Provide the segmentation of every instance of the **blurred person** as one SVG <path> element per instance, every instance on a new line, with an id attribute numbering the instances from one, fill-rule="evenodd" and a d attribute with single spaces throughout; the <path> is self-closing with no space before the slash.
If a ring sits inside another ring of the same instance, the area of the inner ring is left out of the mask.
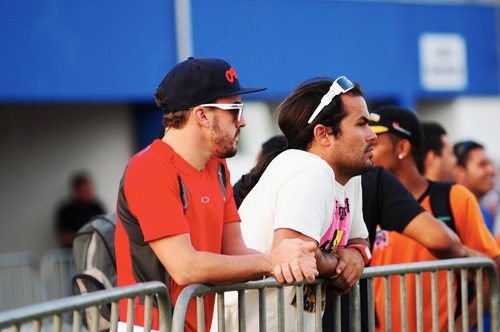
<path id="1" fill-rule="evenodd" d="M 102 204 L 96 196 L 93 180 L 89 172 L 85 171 L 78 171 L 72 175 L 70 181 L 71 197 L 67 200 L 59 205 L 56 212 L 56 219 L 55 226 L 56 236 L 60 247 L 67 248 L 71 248 L 75 234 L 85 224 L 93 217 L 105 213 L 105 211 Z"/>
<path id="2" fill-rule="evenodd" d="M 494 179 L 496 175 L 496 171 L 492 160 L 489 158 L 483 145 L 477 142 L 470 140 L 455 143 L 453 150 L 457 159 L 457 163 L 454 170 L 455 182 L 464 186 L 470 190 L 475 196 L 478 202 L 481 203 L 481 198 L 494 188 Z M 480 206 L 484 221 L 492 234 L 494 234 L 494 216 L 487 210 L 485 206 L 481 204 Z"/>
<path id="3" fill-rule="evenodd" d="M 380 165 L 394 174 L 406 187 L 428 212 L 432 212 L 430 204 L 430 193 L 435 192 L 436 183 L 428 180 L 419 173 L 416 162 L 421 157 L 423 136 L 419 121 L 415 113 L 407 109 L 394 106 L 386 106 L 374 111 L 379 117 L 378 121 L 372 122 L 372 129 L 379 135 L 375 146 L 373 160 L 376 165 Z M 450 190 L 449 197 L 456 232 L 464 244 L 473 249 L 494 259 L 498 271 L 500 265 L 500 250 L 484 225 L 478 205 L 473 195 L 465 187 L 458 185 L 452 185 Z M 377 235 L 376 243 L 373 254 L 372 266 L 435 260 L 434 256 L 416 241 L 395 232 L 381 231 Z M 426 272 L 422 277 L 423 285 L 423 328 L 426 332 L 432 329 L 432 307 L 430 295 L 430 275 Z M 414 331 L 416 327 L 415 292 L 415 276 L 407 276 L 406 290 L 408 305 L 407 315 L 408 331 Z M 398 328 L 401 326 L 400 309 L 399 282 L 398 278 L 391 278 L 391 306 L 392 318 L 391 325 Z M 380 323 L 377 329 L 384 330 L 386 323 L 383 319 L 384 294 L 382 280 L 378 279 L 375 283 L 376 312 Z M 447 306 L 446 287 L 440 287 L 438 291 L 439 323 L 438 330 L 444 330 L 447 326 Z M 472 327 L 477 321 L 475 300 L 469 305 L 469 321 Z M 446 285 L 446 273 L 439 272 L 438 277 L 438 285 Z M 462 320 L 459 316 L 454 323 L 458 330 L 462 329 Z"/>
<path id="4" fill-rule="evenodd" d="M 361 191 L 359 174 L 372 166 L 371 157 L 371 148 L 376 137 L 368 126 L 368 110 L 360 87 L 342 76 L 335 81 L 328 78 L 317 78 L 306 81 L 297 87 L 278 107 L 278 124 L 286 138 L 286 144 L 260 160 L 241 185 L 240 192 L 248 192 L 239 209 L 243 237 L 248 246 L 266 253 L 285 239 L 296 238 L 317 243 L 317 265 L 320 276 L 329 277 L 336 275 L 333 285 L 339 293 L 346 293 L 358 280 L 370 256 L 367 239 L 368 235 L 361 211 Z M 314 330 L 316 310 L 323 310 L 323 303 L 316 303 L 314 288 L 306 285 L 304 289 L 304 331 Z M 294 287 L 287 287 L 284 294 L 285 331 L 294 331 L 297 327 L 296 296 Z M 246 291 L 246 329 L 253 332 L 259 329 L 259 315 L 257 309 L 259 302 L 257 291 Z M 266 328 L 272 332 L 278 329 L 277 314 L 276 289 L 267 289 L 266 294 Z M 232 330 L 237 328 L 238 321 L 236 296 L 226 296 L 226 328 Z"/>
<path id="5" fill-rule="evenodd" d="M 261 148 L 257 155 L 256 160 L 257 164 L 263 159 L 269 155 L 277 150 L 284 149 L 287 145 L 287 141 L 285 135 L 275 135 L 262 143 Z M 233 186 L 233 191 L 236 204 L 238 208 L 241 204 L 243 196 L 244 198 L 248 192 L 240 193 L 240 188 L 242 183 L 249 180 L 249 174 L 244 174 Z"/>
<path id="6" fill-rule="evenodd" d="M 421 122 L 424 137 L 422 147 L 423 149 L 421 157 L 417 162 L 417 166 L 421 174 L 423 174 L 426 179 L 433 181 L 445 181 L 452 182 L 454 179 L 454 167 L 456 163 L 456 159 L 446 131 L 443 126 L 435 122 Z"/>
<path id="7" fill-rule="evenodd" d="M 279 282 L 314 281 L 316 275 L 315 244 L 296 239 L 284 241 L 269 253 L 262 254 L 247 248 L 242 238 L 240 227 L 240 218 L 236 209 L 225 159 L 236 154 L 240 129 L 246 125 L 242 112 L 241 94 L 262 91 L 266 88 L 241 88 L 235 68 L 222 59 L 204 58 L 190 58 L 173 67 L 160 84 L 155 94 L 156 105 L 164 111 L 165 134 L 161 140 L 157 140 L 134 156 L 129 162 L 120 184 L 117 205 L 116 249 L 118 286 L 122 286 L 147 281 L 162 281 L 168 285 L 173 306 L 186 285 L 197 283 L 208 283 L 213 284 L 241 282 L 273 275 Z M 187 330 L 196 331 L 196 299 L 189 304 L 185 325 Z M 214 301 L 214 294 L 204 297 L 205 317 L 204 326 L 210 328 Z M 136 324 L 143 325 L 143 304 L 136 299 L 135 307 Z M 127 301 L 120 301 L 120 318 L 125 322 L 127 315 Z M 153 329 L 158 329 L 158 307 L 153 309 Z M 120 329 L 125 328 L 121 322 Z"/>

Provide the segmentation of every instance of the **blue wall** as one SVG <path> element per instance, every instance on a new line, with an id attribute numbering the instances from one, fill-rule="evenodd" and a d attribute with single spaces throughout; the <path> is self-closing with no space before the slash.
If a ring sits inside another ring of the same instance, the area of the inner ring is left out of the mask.
<path id="1" fill-rule="evenodd" d="M 59 101 L 63 100 L 92 101 L 100 100 L 109 101 L 128 101 L 138 99 L 151 98 L 153 91 L 164 74 L 175 61 L 173 6 L 171 1 L 160 0 L 136 1 L 102 0 L 77 1 L 73 0 L 24 0 L 0 2 L 0 101 Z"/>
<path id="2" fill-rule="evenodd" d="M 418 38 L 422 32 L 459 33 L 466 39 L 468 53 L 469 85 L 463 94 L 499 94 L 499 84 L 495 29 L 495 9 L 491 6 L 424 5 L 308 0 L 212 0 L 192 0 L 194 56 L 214 56 L 226 58 L 235 66 L 244 85 L 265 85 L 270 88 L 267 92 L 248 97 L 258 98 L 281 99 L 299 82 L 309 77 L 321 75 L 335 76 L 344 74 L 361 83 L 369 97 L 394 98 L 410 106 L 418 97 L 454 97 L 456 92 L 435 94 L 422 90 L 419 83 Z M 173 1 L 149 0 L 145 2 L 109 0 L 96 1 L 54 0 L 36 1 L 0 1 L 0 43 L 2 50 L 0 57 L 0 101 L 151 101 L 153 92 L 167 70 L 176 63 Z"/>
<path id="3" fill-rule="evenodd" d="M 404 5 L 400 4 L 301 0 L 255 0 L 239 1 L 237 8 L 231 0 L 219 1 L 216 9 L 211 1 L 194 0 L 193 13 L 195 48 L 195 55 L 207 55 L 218 54 L 236 62 L 242 81 L 248 84 L 264 84 L 268 86 L 267 96 L 278 99 L 283 98 L 299 82 L 312 76 L 322 75 L 335 76 L 344 74 L 361 83 L 368 95 L 374 97 L 395 97 L 405 103 L 412 104 L 416 97 L 452 96 L 457 93 L 442 94 L 430 93 L 421 89 L 419 80 L 418 37 L 422 32 L 449 33 L 460 33 L 466 41 L 468 53 L 469 85 L 463 94 L 498 94 L 499 84 L 495 29 L 495 7 L 481 6 L 434 5 Z"/>

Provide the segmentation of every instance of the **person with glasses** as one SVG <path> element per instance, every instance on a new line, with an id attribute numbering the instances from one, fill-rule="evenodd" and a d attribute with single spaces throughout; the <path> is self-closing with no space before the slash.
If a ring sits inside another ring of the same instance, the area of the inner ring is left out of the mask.
<path id="1" fill-rule="evenodd" d="M 475 196 L 478 202 L 481 202 L 481 199 L 494 188 L 494 181 L 496 174 L 495 166 L 486 153 L 484 146 L 472 140 L 468 140 L 455 143 L 453 149 L 457 162 L 454 170 L 455 182 L 464 186 L 470 190 Z M 494 234 L 494 226 L 493 217 L 484 205 L 480 204 L 481 210 L 485 223 L 492 234 Z"/>
<path id="2" fill-rule="evenodd" d="M 240 131 L 245 125 L 241 95 L 260 91 L 266 88 L 241 88 L 235 69 L 223 59 L 203 58 L 191 58 L 174 66 L 160 84 L 155 94 L 157 106 L 163 110 L 165 135 L 135 155 L 129 162 L 120 183 L 117 205 L 116 252 L 118 286 L 153 280 L 161 281 L 168 285 L 173 305 L 186 285 L 196 283 L 235 283 L 273 275 L 279 282 L 314 281 L 317 274 L 315 254 L 316 244 L 296 239 L 289 240 L 265 253 L 260 253 L 247 247 L 242 239 L 240 228 L 240 217 L 235 206 L 226 163 L 224 159 L 235 155 Z M 196 302 L 194 298 L 188 309 L 185 324 L 187 331 L 197 330 Z M 204 297 L 205 317 L 205 330 L 210 327 L 215 295 L 208 295 Z M 140 299 L 135 299 L 135 325 L 143 325 L 144 307 Z M 119 314 L 122 321 L 127 320 L 127 300 L 120 302 Z M 153 309 L 153 329 L 158 329 L 158 307 Z"/>
<path id="3" fill-rule="evenodd" d="M 263 252 L 269 252 L 284 240 L 296 238 L 317 243 L 317 266 L 321 277 L 335 277 L 332 282 L 338 293 L 346 293 L 358 280 L 371 255 L 367 241 L 368 235 L 361 209 L 361 191 L 359 174 L 372 166 L 372 149 L 376 136 L 368 126 L 369 114 L 360 86 L 342 76 L 335 80 L 328 78 L 317 78 L 306 81 L 297 87 L 278 107 L 278 124 L 288 143 L 259 161 L 249 174 L 248 180 L 241 183 L 243 192 L 248 192 L 239 209 L 243 237 L 248 246 Z M 304 286 L 304 331 L 314 330 L 316 316 L 315 311 L 323 311 L 324 303 L 316 303 L 313 287 Z M 298 330 L 295 291 L 294 287 L 286 287 L 284 294 L 284 331 Z M 247 291 L 245 300 L 246 306 L 246 328 L 250 331 L 259 330 L 258 291 Z M 266 328 L 270 331 L 278 330 L 277 289 L 267 289 L 266 294 Z M 237 328 L 238 321 L 236 296 L 227 295 L 226 300 L 226 329 L 232 330 Z"/>
<path id="4" fill-rule="evenodd" d="M 427 211 L 432 212 L 430 195 L 433 191 L 434 183 L 429 181 L 419 172 L 416 161 L 421 158 L 423 137 L 421 125 L 415 113 L 408 109 L 396 106 L 385 106 L 373 111 L 378 115 L 378 119 L 370 124 L 372 129 L 379 135 L 374 147 L 373 162 L 394 174 Z M 474 255 L 476 251 L 493 259 L 499 272 L 500 270 L 500 250 L 484 224 L 477 202 L 471 192 L 461 185 L 452 185 L 449 194 L 450 207 L 454 218 L 454 224 L 456 232 L 463 244 L 470 248 L 468 256 Z M 393 231 L 382 230 L 377 233 L 371 266 L 377 266 L 424 261 L 431 261 L 436 259 L 430 251 L 416 241 Z M 415 332 L 417 326 L 416 309 L 416 284 L 414 275 L 406 276 L 407 316 L 406 326 L 402 326 L 400 295 L 399 278 L 390 278 L 391 322 L 384 321 L 384 295 L 383 280 L 375 280 L 375 303 L 376 313 L 380 323 L 376 330 L 382 331 L 388 326 Z M 439 317 L 437 330 L 442 331 L 448 329 L 447 288 L 447 279 L 446 272 L 439 272 L 438 277 L 438 305 Z M 423 331 L 432 331 L 432 319 L 431 282 L 429 273 L 422 275 L 422 285 L 423 295 L 422 299 Z M 469 306 L 469 322 L 472 327 L 477 322 L 477 305 L 472 302 Z M 462 329 L 462 317 L 460 316 L 454 322 L 456 331 Z M 455 292 L 457 286 L 455 282 L 453 286 Z M 453 305 L 456 309 L 456 300 Z M 432 237 L 432 233 L 426 230 Z"/>

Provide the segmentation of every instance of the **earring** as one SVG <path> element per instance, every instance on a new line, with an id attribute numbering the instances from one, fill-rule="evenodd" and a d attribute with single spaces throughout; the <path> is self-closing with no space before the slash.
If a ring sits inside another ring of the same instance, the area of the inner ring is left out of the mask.
<path id="1" fill-rule="evenodd" d="M 404 158 L 403 154 L 399 154 L 398 157 L 399 160 L 402 160 Z"/>

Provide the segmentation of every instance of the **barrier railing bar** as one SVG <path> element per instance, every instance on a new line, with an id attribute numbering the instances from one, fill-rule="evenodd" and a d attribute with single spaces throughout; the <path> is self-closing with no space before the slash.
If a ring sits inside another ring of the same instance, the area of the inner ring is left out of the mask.
<path id="1" fill-rule="evenodd" d="M 72 332 L 77 332 L 81 331 L 82 320 L 82 316 L 80 311 L 77 309 L 73 311 L 73 321 Z"/>
<path id="2" fill-rule="evenodd" d="M 390 322 L 386 324 L 385 325 L 385 330 L 386 332 L 390 332 L 392 323 L 391 322 L 390 324 L 392 315 L 391 312 L 391 307 L 390 303 L 391 293 L 390 276 L 388 275 L 384 277 L 384 316 L 385 322 Z"/>
<path id="3" fill-rule="evenodd" d="M 224 293 L 217 293 L 217 312 L 218 318 L 217 316 L 218 322 L 218 332 L 224 332 L 225 330 L 225 309 L 224 311 L 225 304 Z"/>
<path id="4" fill-rule="evenodd" d="M 153 305 L 153 300 L 151 295 L 146 295 L 144 301 L 144 332 L 149 332 L 151 331 L 152 319 L 152 314 L 151 316 Z"/>
<path id="5" fill-rule="evenodd" d="M 438 322 L 439 324 L 438 317 L 439 319 L 438 312 L 438 304 L 437 293 L 438 289 L 437 278 L 437 272 L 433 271 L 435 272 L 431 272 L 431 292 L 432 314 L 432 328 L 433 332 L 438 332 Z"/>
<path id="6" fill-rule="evenodd" d="M 278 304 L 278 329 L 280 332 L 284 332 L 285 330 L 284 308 L 284 287 L 280 286 L 279 285 L 277 294 L 278 294 L 277 298 Z"/>
<path id="7" fill-rule="evenodd" d="M 53 315 L 53 332 L 60 332 L 62 327 L 62 320 L 61 315 L 57 314 Z"/>
<path id="8" fill-rule="evenodd" d="M 258 290 L 259 304 L 259 331 L 265 331 L 267 330 L 266 323 L 266 296 L 265 289 L 260 289 Z"/>
<path id="9" fill-rule="evenodd" d="M 315 287 L 315 298 L 316 302 L 315 321 L 315 327 L 316 331 L 322 331 L 322 311 L 323 307 L 322 294 L 322 285 L 318 283 Z"/>
<path id="10" fill-rule="evenodd" d="M 462 321 L 463 327 L 464 329 L 468 329 L 469 323 L 468 300 L 468 296 L 467 277 L 467 270 L 465 269 L 461 269 L 460 271 L 461 285 L 461 289 L 462 313 Z"/>
<path id="11" fill-rule="evenodd" d="M 203 295 L 199 295 L 196 297 L 196 301 L 197 307 L 196 305 L 197 311 L 197 331 L 204 332 L 205 330 L 205 319 L 204 304 L 204 300 Z"/>
<path id="12" fill-rule="evenodd" d="M 401 327 L 402 331 L 404 330 L 407 325 L 408 320 L 407 319 L 407 310 L 406 305 L 407 301 L 406 284 L 406 275 L 402 274 L 399 279 L 400 283 L 400 293 L 401 313 Z"/>
<path id="13" fill-rule="evenodd" d="M 368 313 L 368 331 L 370 332 L 374 332 L 375 330 L 375 317 L 374 296 L 374 292 L 373 279 L 368 279 L 367 282 L 367 293 L 368 309 L 367 307 Z"/>
<path id="14" fill-rule="evenodd" d="M 349 294 L 350 301 L 349 302 L 350 307 L 349 308 L 351 314 L 350 319 L 350 331 L 357 332 L 361 332 L 361 317 L 360 308 L 361 304 L 360 299 L 359 283 L 356 283 L 352 288 Z"/>
<path id="15" fill-rule="evenodd" d="M 422 332 L 423 330 L 423 310 L 422 305 L 423 301 L 422 296 L 422 273 L 417 273 L 415 277 L 416 289 L 416 316 L 417 332 Z"/>
<path id="16" fill-rule="evenodd" d="M 111 304 L 111 308 L 110 327 L 110 332 L 117 332 L 118 318 L 118 303 L 116 302 L 112 302 Z"/>
<path id="17" fill-rule="evenodd" d="M 246 331 L 246 296 L 245 291 L 239 289 L 238 294 L 238 307 L 239 327 L 239 331 Z"/>
<path id="18" fill-rule="evenodd" d="M 90 293 L 72 297 L 57 299 L 41 303 L 34 304 L 21 308 L 14 309 L 6 311 L 0 313 L 0 329 L 33 321 L 45 317 L 53 317 L 54 315 L 69 312 L 73 312 L 73 326 L 72 330 L 76 332 L 81 330 L 81 313 L 78 311 L 88 308 L 93 305 L 107 304 L 113 301 L 117 301 L 127 296 L 143 295 L 149 293 L 158 293 L 160 298 L 163 297 L 164 303 L 166 303 L 167 293 L 167 289 L 165 285 L 159 282 L 151 282 L 126 287 L 109 289 Z M 169 316 L 168 320 L 171 320 Z"/>
<path id="19" fill-rule="evenodd" d="M 297 318 L 297 323 L 296 321 L 297 327 L 297 331 L 302 332 L 304 329 L 304 288 L 303 290 L 304 285 L 300 285 L 295 287 L 296 293 L 295 297 L 296 297 Z"/>
<path id="20" fill-rule="evenodd" d="M 484 311 L 484 299 L 483 278 L 483 268 L 481 268 L 476 271 L 476 287 L 477 293 L 476 292 L 477 303 L 477 318 L 478 316 L 477 325 L 477 331 L 480 332 L 484 332 L 484 323 L 483 319 L 478 318 L 483 317 Z"/>
<path id="21" fill-rule="evenodd" d="M 447 297 L 448 319 L 448 331 L 454 331 L 454 311 L 455 313 L 454 304 L 454 299 L 455 297 L 453 292 L 454 288 L 454 278 L 453 271 L 449 270 L 445 273 L 447 273 Z"/>

